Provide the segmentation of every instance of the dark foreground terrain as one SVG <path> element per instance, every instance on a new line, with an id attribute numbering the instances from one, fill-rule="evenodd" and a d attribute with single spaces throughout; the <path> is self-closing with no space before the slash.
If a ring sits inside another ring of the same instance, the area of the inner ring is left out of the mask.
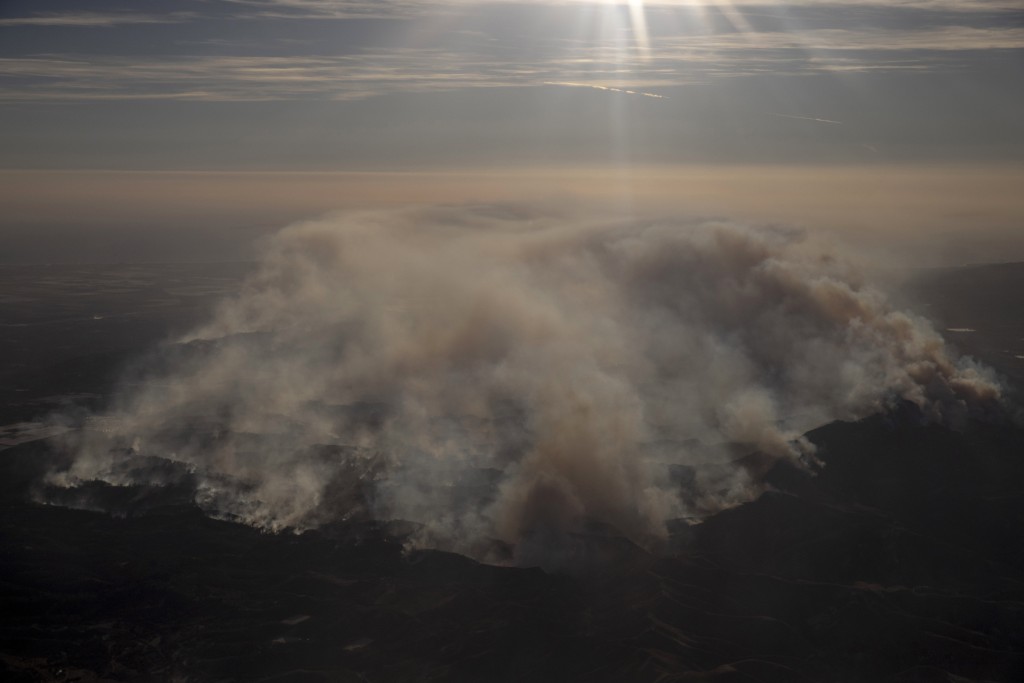
<path id="1" fill-rule="evenodd" d="M 910 405 L 857 423 L 835 423 L 809 433 L 826 465 L 816 476 L 779 466 L 768 474 L 773 489 L 756 500 L 691 526 L 680 521 L 665 552 L 651 554 L 599 526 L 568 539 L 566 571 L 486 566 L 448 552 L 403 550 L 408 524 L 353 522 L 306 533 L 273 535 L 206 517 L 191 502 L 187 487 L 95 490 L 102 512 L 32 503 L 43 473 L 63 457 L 34 422 L 63 403 L 101 404 L 116 370 L 163 333 L 191 323 L 207 302 L 209 289 L 170 288 L 194 276 L 170 268 L 114 290 L 106 311 L 115 312 L 126 296 L 135 310 L 120 332 L 89 327 L 109 318 L 92 299 L 60 299 L 63 317 L 45 318 L 47 300 L 22 272 L 21 299 L 2 303 L 8 365 L 2 371 L 6 448 L 0 455 L 0 679 L 16 681 L 754 681 L 1024 681 L 1024 430 L 1007 420 L 974 420 L 955 430 L 926 423 Z M 1006 267 L 978 279 L 957 271 L 927 274 L 916 291 L 942 327 L 976 331 L 949 333 L 1009 378 L 1020 377 L 1020 310 L 998 288 L 1024 282 L 1024 266 Z M 230 288 L 231 276 L 202 274 L 208 288 Z"/>

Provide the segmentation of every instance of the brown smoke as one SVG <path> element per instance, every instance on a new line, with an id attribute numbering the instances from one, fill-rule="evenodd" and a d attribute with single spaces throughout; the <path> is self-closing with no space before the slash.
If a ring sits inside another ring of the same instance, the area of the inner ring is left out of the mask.
<path id="1" fill-rule="evenodd" d="M 911 400 L 933 417 L 962 413 L 998 397 L 998 387 L 984 369 L 950 356 L 940 336 L 921 318 L 892 308 L 882 293 L 861 281 L 854 268 L 792 230 L 670 220 L 631 221 L 588 219 L 525 208 L 487 206 L 426 208 L 341 214 L 289 227 L 265 243 L 262 265 L 238 296 L 222 303 L 210 322 L 183 341 L 185 351 L 141 385 L 123 391 L 116 411 L 79 435 L 77 464 L 58 479 L 65 483 L 97 478 L 122 484 L 142 476 L 117 467 L 118 447 L 187 463 L 200 481 L 200 503 L 212 511 L 268 528 L 309 526 L 358 514 L 412 520 L 424 526 L 420 542 L 476 553 L 489 538 L 515 544 L 534 534 L 561 533 L 596 519 L 640 541 L 665 535 L 665 521 L 745 500 L 758 489 L 750 474 L 732 464 L 739 453 L 806 461 L 814 455 L 801 433 L 831 420 L 861 418 L 900 400 Z M 357 482 L 365 491 L 357 511 L 349 494 Z"/>

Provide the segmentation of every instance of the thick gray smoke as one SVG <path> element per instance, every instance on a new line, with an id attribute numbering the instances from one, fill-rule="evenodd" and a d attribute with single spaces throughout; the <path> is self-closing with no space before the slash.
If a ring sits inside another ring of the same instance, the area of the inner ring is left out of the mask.
<path id="1" fill-rule="evenodd" d="M 527 548 L 530 539 L 577 529 L 591 521 L 609 524 L 641 543 L 664 537 L 666 520 L 704 513 L 748 498 L 757 491 L 756 473 L 734 464 L 744 453 L 807 462 L 815 456 L 801 433 L 831 420 L 861 418 L 899 400 L 913 401 L 932 417 L 962 413 L 999 395 L 993 379 L 977 366 L 951 357 L 940 336 L 923 319 L 895 310 L 849 266 L 792 230 L 672 221 L 589 220 L 509 207 L 462 207 L 350 213 L 288 227 L 266 243 L 262 265 L 246 286 L 142 382 L 122 391 L 117 409 L 78 434 L 78 460 L 58 478 L 65 484 L 96 479 L 118 484 L 153 479 L 155 470 L 127 465 L 126 459 L 155 456 L 185 463 L 198 482 L 198 502 L 209 510 L 267 528 L 301 528 L 350 517 L 410 520 L 422 525 L 418 542 L 483 556 L 490 538 Z"/>

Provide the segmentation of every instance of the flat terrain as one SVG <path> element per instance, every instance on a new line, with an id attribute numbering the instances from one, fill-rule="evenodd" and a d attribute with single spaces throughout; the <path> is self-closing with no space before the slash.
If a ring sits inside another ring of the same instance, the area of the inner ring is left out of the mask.
<path id="1" fill-rule="evenodd" d="M 908 293 L 920 306 L 921 312 L 933 320 L 949 341 L 963 353 L 977 358 L 1018 383 L 1024 382 L 1024 263 L 1007 263 L 922 271 L 907 286 Z"/>
<path id="2" fill-rule="evenodd" d="M 0 426 L 38 417 L 56 406 L 105 395 L 130 364 L 157 344 L 182 333 L 202 320 L 216 300 L 237 288 L 250 265 L 238 263 L 209 264 L 148 264 L 100 266 L 64 265 L 0 266 L 0 403 Z"/>

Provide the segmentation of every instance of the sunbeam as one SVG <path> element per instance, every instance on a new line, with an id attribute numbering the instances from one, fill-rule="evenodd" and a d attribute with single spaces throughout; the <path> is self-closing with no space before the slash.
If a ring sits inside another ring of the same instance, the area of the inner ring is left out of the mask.
<path id="1" fill-rule="evenodd" d="M 645 60 L 650 59 L 650 43 L 646 20 L 646 15 L 644 5 L 644 0 L 627 0 L 629 9 L 631 29 L 635 44 L 640 57 Z"/>

